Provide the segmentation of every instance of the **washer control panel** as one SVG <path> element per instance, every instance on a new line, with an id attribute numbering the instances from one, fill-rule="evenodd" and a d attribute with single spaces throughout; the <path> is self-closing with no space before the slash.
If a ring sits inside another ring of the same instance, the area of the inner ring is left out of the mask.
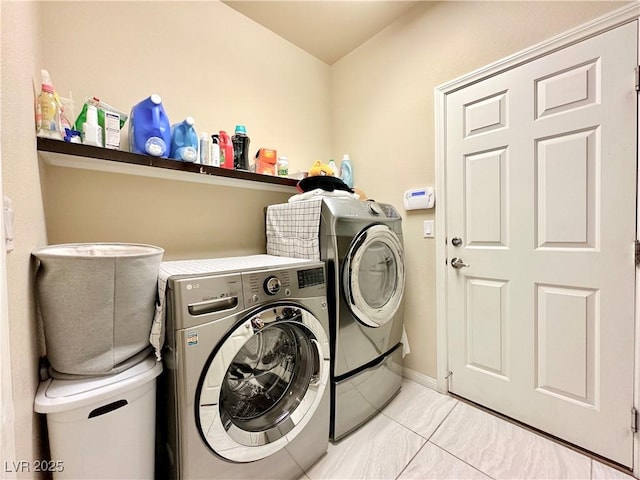
<path id="1" fill-rule="evenodd" d="M 265 292 L 269 295 L 276 295 L 280 290 L 282 286 L 282 283 L 277 276 L 271 275 L 264 282 L 263 287 Z"/>
<path id="2" fill-rule="evenodd" d="M 298 287 L 301 288 L 305 288 L 324 284 L 325 281 L 324 276 L 324 269 L 321 267 L 316 267 L 318 268 L 301 269 L 297 271 Z"/>
<path id="3" fill-rule="evenodd" d="M 179 330 L 233 315 L 246 309 L 271 302 L 302 300 L 306 298 L 325 297 L 324 305 L 326 305 L 326 288 L 323 262 L 310 262 L 301 260 L 292 265 L 241 270 L 231 270 L 227 272 L 191 274 L 176 273 L 167 280 L 167 293 L 166 306 L 171 330 Z"/>
<path id="4" fill-rule="evenodd" d="M 287 267 L 242 273 L 244 297 L 249 305 L 254 305 L 262 302 L 295 298 L 302 298 L 322 295 L 326 295 L 324 267 L 322 263 L 311 263 L 307 266 Z"/>

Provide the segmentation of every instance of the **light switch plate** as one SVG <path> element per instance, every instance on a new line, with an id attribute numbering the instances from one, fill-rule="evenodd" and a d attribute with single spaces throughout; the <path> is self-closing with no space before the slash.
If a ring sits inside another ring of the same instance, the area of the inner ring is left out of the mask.
<path id="1" fill-rule="evenodd" d="M 424 238 L 434 238 L 434 221 L 432 220 L 428 220 L 424 221 Z"/>

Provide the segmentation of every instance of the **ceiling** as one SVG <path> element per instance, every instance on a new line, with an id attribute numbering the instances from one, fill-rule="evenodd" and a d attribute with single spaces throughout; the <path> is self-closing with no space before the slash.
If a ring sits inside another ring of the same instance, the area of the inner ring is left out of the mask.
<path id="1" fill-rule="evenodd" d="M 397 19 L 421 1 L 389 0 L 254 0 L 222 0 L 225 4 L 260 24 L 324 62 L 331 65 L 356 48 Z"/>

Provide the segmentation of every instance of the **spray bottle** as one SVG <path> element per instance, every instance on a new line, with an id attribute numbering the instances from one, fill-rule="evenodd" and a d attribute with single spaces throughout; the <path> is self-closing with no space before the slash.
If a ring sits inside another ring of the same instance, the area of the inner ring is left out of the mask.
<path id="1" fill-rule="evenodd" d="M 38 97 L 36 107 L 36 117 L 37 135 L 41 137 L 54 138 L 52 139 L 64 140 L 60 130 L 60 103 L 54 90 L 48 71 L 43 69 L 41 72 L 42 81 L 41 86 L 41 92 Z"/>

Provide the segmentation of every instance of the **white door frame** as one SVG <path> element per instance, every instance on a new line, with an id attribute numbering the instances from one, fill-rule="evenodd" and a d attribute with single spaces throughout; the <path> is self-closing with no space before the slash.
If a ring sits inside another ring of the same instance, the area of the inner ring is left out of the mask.
<path id="1" fill-rule="evenodd" d="M 8 461 L 16 459 L 15 453 L 15 430 L 13 398 L 12 377 L 8 307 L 7 278 L 5 242 L 4 203 L 2 172 L 2 149 L 0 140 L 0 203 L 3 207 L 0 217 L 0 336 L 0 364 L 2 368 L 0 374 L 0 423 L 2 427 L 0 434 L 0 459 Z M 0 476 L 3 480 L 16 478 L 16 472 L 6 472 L 3 467 Z M 0 97 L 0 112 L 2 102 Z M 0 45 L 0 59 L 2 49 Z M 0 72 L 3 70 L 0 64 Z"/>
<path id="2" fill-rule="evenodd" d="M 437 339 L 437 389 L 443 393 L 447 393 L 448 359 L 448 351 L 447 312 L 446 308 L 447 292 L 446 237 L 447 227 L 445 186 L 446 182 L 446 103 L 447 95 L 486 78 L 539 58 L 561 48 L 577 43 L 595 35 L 640 18 L 640 1 L 616 10 L 557 36 L 451 81 L 436 87 L 434 92 L 436 147 L 436 188 L 439 200 L 436 204 L 436 217 L 440 225 L 436 232 L 436 317 Z M 640 410 L 640 291 L 640 271 L 636 269 L 636 303 L 635 328 L 634 405 Z M 640 473 L 640 444 L 637 434 L 634 438 L 634 473 L 637 478 Z M 640 225 L 640 217 L 639 213 L 636 225 Z M 638 227 L 637 238 L 640 238 L 640 227 Z M 640 198 L 637 211 L 640 212 Z"/>

